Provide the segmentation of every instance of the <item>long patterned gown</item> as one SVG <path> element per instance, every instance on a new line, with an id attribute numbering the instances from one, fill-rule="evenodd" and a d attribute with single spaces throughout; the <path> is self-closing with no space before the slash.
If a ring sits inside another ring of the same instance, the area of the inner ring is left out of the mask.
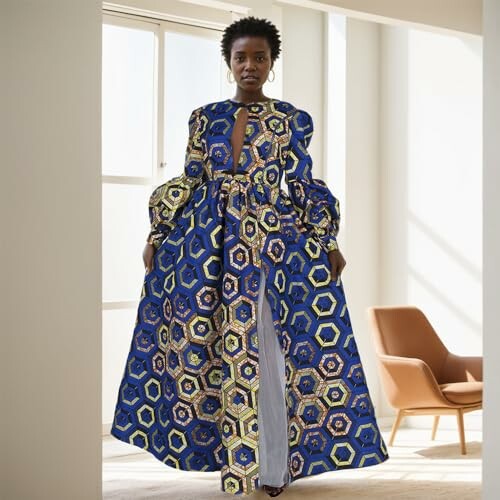
<path id="1" fill-rule="evenodd" d="M 111 432 L 114 437 L 146 450 L 169 467 L 191 471 L 220 471 L 221 490 L 231 494 L 250 494 L 264 484 L 279 485 L 324 472 L 375 465 L 389 458 L 376 418 L 352 328 L 341 278 L 332 281 L 327 251 L 337 248 L 340 215 L 338 202 L 324 181 L 312 176 L 312 161 L 308 148 L 314 130 L 311 115 L 287 101 L 275 99 L 250 103 L 227 99 L 195 108 L 189 118 L 189 137 L 183 173 L 154 189 L 149 204 L 151 231 L 147 240 L 156 247 L 153 269 L 145 275 L 136 321 L 120 387 Z M 283 175 L 288 189 L 280 187 Z"/>

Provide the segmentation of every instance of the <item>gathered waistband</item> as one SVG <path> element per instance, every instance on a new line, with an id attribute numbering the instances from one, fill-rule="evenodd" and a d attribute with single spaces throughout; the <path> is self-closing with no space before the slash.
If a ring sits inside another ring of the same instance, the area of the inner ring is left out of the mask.
<path id="1" fill-rule="evenodd" d="M 270 189 L 280 189 L 279 184 L 269 182 L 265 175 L 263 171 L 259 172 L 255 174 L 247 173 L 242 172 L 234 173 L 230 171 L 216 171 L 212 173 L 212 179 L 208 180 L 213 182 L 218 181 L 236 181 L 234 182 L 252 183 L 258 186 L 264 186 Z"/>
<path id="2" fill-rule="evenodd" d="M 213 180 L 222 179 L 247 180 L 252 180 L 252 174 L 239 172 L 235 173 L 231 171 L 216 171 L 212 173 L 213 177 Z"/>

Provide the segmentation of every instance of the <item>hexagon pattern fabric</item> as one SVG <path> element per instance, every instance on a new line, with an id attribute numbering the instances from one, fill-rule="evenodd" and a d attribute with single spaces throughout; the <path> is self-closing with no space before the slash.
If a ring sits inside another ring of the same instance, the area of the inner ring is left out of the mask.
<path id="1" fill-rule="evenodd" d="M 192 471 L 221 471 L 221 490 L 233 494 L 252 494 L 259 485 L 259 347 L 257 329 L 257 307 L 261 272 L 265 270 L 266 294 L 272 313 L 272 323 L 285 360 L 287 429 L 289 450 L 288 469 L 290 481 L 324 472 L 375 465 L 388 459 L 387 449 L 379 429 L 352 328 L 341 278 L 331 279 L 328 251 L 336 248 L 340 220 L 339 203 L 323 180 L 312 177 L 312 160 L 308 150 L 314 129 L 311 115 L 286 101 L 275 99 L 247 104 L 229 98 L 196 108 L 189 118 L 189 137 L 183 173 L 153 190 L 149 205 L 151 231 L 147 240 L 156 247 L 153 270 L 145 275 L 132 339 L 118 395 L 111 434 L 121 440 L 144 449 L 170 467 Z M 233 161 L 231 137 L 238 113 L 245 107 L 248 113 L 239 162 Z M 289 192 L 280 187 L 283 174 Z"/>

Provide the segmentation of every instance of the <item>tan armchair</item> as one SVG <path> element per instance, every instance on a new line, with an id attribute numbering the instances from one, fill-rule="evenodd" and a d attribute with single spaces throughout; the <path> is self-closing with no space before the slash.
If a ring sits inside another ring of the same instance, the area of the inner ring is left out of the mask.
<path id="1" fill-rule="evenodd" d="M 462 454 L 466 454 L 466 450 L 463 417 L 464 413 L 482 408 L 482 370 L 483 358 L 478 356 L 458 356 L 449 352 L 422 311 L 414 306 L 374 306 L 367 309 L 370 324 L 374 333 L 375 345 L 379 361 L 379 368 L 383 387 L 390 404 L 399 411 L 390 434 L 389 445 L 393 445 L 395 435 L 404 416 L 414 414 L 434 415 L 434 423 L 432 431 L 432 439 L 434 441 L 440 415 L 456 413 Z"/>

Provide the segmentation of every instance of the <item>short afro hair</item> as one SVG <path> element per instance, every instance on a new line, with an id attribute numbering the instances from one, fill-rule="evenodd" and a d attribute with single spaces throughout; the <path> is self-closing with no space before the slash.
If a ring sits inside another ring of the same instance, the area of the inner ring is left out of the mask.
<path id="1" fill-rule="evenodd" d="M 238 38 L 245 36 L 256 36 L 266 38 L 271 50 L 271 60 L 273 65 L 281 50 L 281 43 L 278 30 L 275 25 L 265 18 L 257 18 L 253 16 L 249 16 L 235 21 L 225 29 L 222 37 L 221 44 L 222 53 L 226 63 L 230 68 L 231 50 L 233 42 Z"/>

